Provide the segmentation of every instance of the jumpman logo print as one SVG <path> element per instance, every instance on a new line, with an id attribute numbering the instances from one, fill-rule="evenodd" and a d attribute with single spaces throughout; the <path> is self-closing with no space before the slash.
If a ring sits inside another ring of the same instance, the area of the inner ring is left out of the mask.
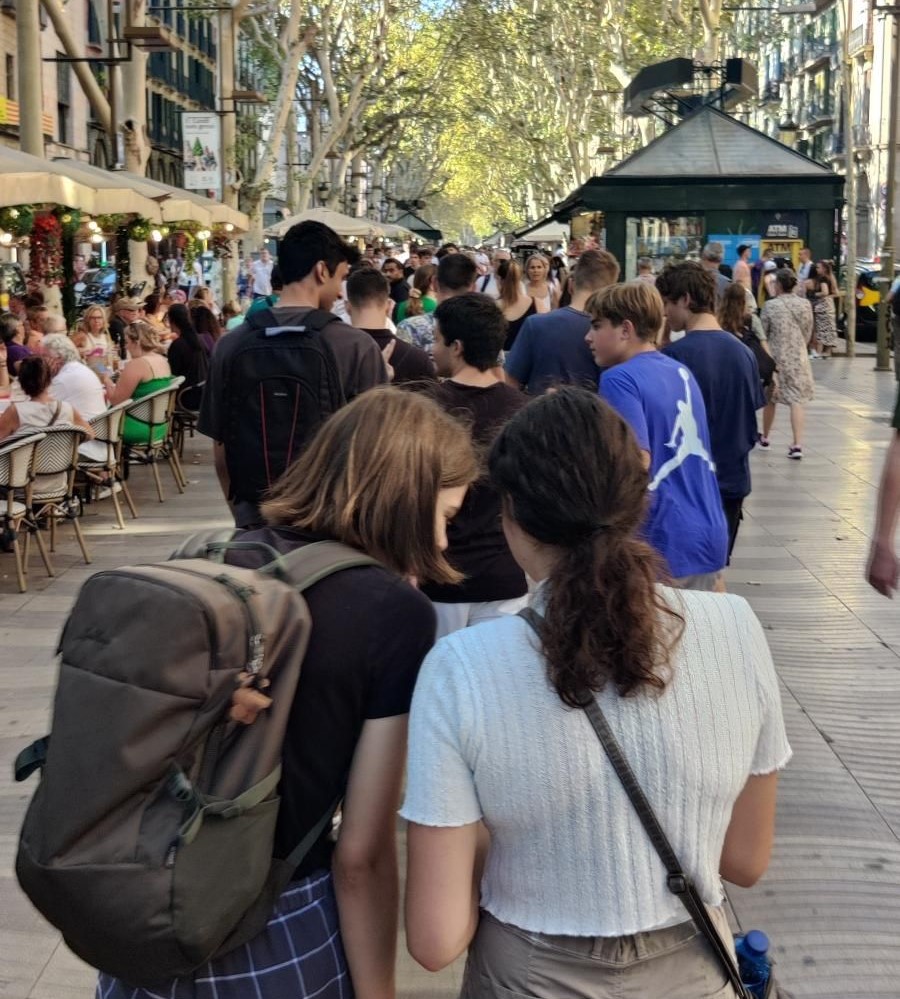
<path id="1" fill-rule="evenodd" d="M 670 440 L 665 446 L 671 449 L 677 449 L 674 455 L 660 467 L 649 486 L 649 491 L 655 491 L 659 485 L 692 455 L 702 459 L 714 474 L 715 466 L 700 437 L 697 423 L 692 410 L 691 391 L 688 371 L 683 367 L 679 367 L 679 373 L 685 384 L 686 399 L 677 401 L 677 415 Z M 675 442 L 680 432 L 681 436 L 680 444 Z"/>

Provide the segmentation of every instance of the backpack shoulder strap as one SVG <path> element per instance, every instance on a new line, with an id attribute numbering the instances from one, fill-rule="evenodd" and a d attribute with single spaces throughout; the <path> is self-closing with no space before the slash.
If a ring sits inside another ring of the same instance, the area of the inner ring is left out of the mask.
<path id="1" fill-rule="evenodd" d="M 328 576 L 348 568 L 367 566 L 382 566 L 379 561 L 343 543 L 332 541 L 322 541 L 306 545 L 280 557 L 262 570 L 285 580 L 301 593 Z"/>
<path id="2" fill-rule="evenodd" d="M 197 532 L 191 535 L 178 546 L 169 557 L 169 560 L 201 558 L 207 558 L 212 550 L 231 542 L 241 533 L 233 528 L 218 528 Z"/>
<path id="3" fill-rule="evenodd" d="M 319 333 L 332 323 L 340 321 L 338 317 L 328 311 L 314 308 L 304 315 L 300 323 L 292 328 Z M 261 335 L 265 330 L 284 326 L 275 316 L 271 308 L 266 308 L 255 311 L 246 318 L 247 325 Z"/>

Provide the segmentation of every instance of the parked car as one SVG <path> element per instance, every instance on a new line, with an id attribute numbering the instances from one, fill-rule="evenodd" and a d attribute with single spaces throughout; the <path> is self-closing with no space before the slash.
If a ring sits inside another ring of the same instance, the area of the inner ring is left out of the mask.
<path id="1" fill-rule="evenodd" d="M 27 289 L 23 272 L 21 267 L 18 263 L 9 261 L 0 261 L 0 280 L 5 287 L 6 294 L 11 295 L 24 295 Z"/>
<path id="2" fill-rule="evenodd" d="M 857 340 L 862 341 L 874 342 L 877 338 L 878 313 L 882 295 L 883 282 L 880 263 L 870 260 L 858 260 L 856 266 L 857 277 L 856 286 L 857 313 L 856 326 Z M 895 277 L 900 277 L 900 262 L 895 267 Z M 845 328 L 844 316 L 841 324 Z"/>
<path id="3" fill-rule="evenodd" d="M 109 305 L 115 290 L 117 277 L 115 267 L 102 267 L 85 270 L 81 281 L 74 285 L 76 307 L 81 309 L 94 304 Z"/>

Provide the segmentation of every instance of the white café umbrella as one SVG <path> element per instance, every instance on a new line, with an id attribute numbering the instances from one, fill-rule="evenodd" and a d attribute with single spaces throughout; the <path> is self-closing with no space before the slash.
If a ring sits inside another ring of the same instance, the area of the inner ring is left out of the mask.
<path id="1" fill-rule="evenodd" d="M 383 231 L 380 225 L 366 218 L 354 218 L 329 209 L 311 209 L 285 219 L 266 229 L 265 234 L 270 237 L 281 238 L 295 225 L 305 221 L 314 221 L 322 223 L 330 227 L 342 237 L 364 237 L 381 235 Z"/>

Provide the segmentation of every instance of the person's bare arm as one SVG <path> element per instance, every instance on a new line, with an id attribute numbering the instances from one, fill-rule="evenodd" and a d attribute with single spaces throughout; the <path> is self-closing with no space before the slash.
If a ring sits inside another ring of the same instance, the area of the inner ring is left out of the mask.
<path id="1" fill-rule="evenodd" d="M 89 439 L 93 439 L 95 436 L 94 430 L 91 426 L 88 421 L 84 419 L 78 411 L 73 407 L 73 423 L 86 431 Z"/>
<path id="2" fill-rule="evenodd" d="M 725 838 L 719 868 L 722 878 L 741 887 L 752 887 L 768 869 L 774 837 L 778 773 L 774 772 L 769 774 L 750 776 L 735 803 Z"/>
<path id="3" fill-rule="evenodd" d="M 399 890 L 396 842 L 396 814 L 399 806 L 406 746 L 408 715 L 366 720 L 355 752 L 343 807 L 341 829 L 334 855 L 333 868 L 342 939 L 356 999 L 394 999 Z"/>
<path id="4" fill-rule="evenodd" d="M 118 380 L 110 390 L 108 387 L 108 396 L 111 407 L 132 398 L 135 389 L 141 380 L 141 371 L 136 363 L 132 362 L 121 372 Z"/>
<path id="5" fill-rule="evenodd" d="M 479 916 L 479 890 L 483 861 L 487 848 L 487 834 L 481 821 L 457 827 L 430 827 L 410 822 L 407 835 L 408 852 L 406 903 L 405 907 L 407 948 L 412 957 L 429 971 L 439 971 L 454 961 L 469 945 L 477 929 Z"/>
<path id="6" fill-rule="evenodd" d="M 17 411 L 15 405 L 10 405 L 0 417 L 0 441 L 14 434 L 19 427 L 20 423 L 19 416 Z"/>
<path id="7" fill-rule="evenodd" d="M 866 577 L 870 585 L 883 595 L 891 598 L 898 585 L 898 562 L 895 550 L 895 536 L 900 506 L 900 431 L 895 431 L 885 459 L 877 500 L 875 529 L 866 570 Z"/>

